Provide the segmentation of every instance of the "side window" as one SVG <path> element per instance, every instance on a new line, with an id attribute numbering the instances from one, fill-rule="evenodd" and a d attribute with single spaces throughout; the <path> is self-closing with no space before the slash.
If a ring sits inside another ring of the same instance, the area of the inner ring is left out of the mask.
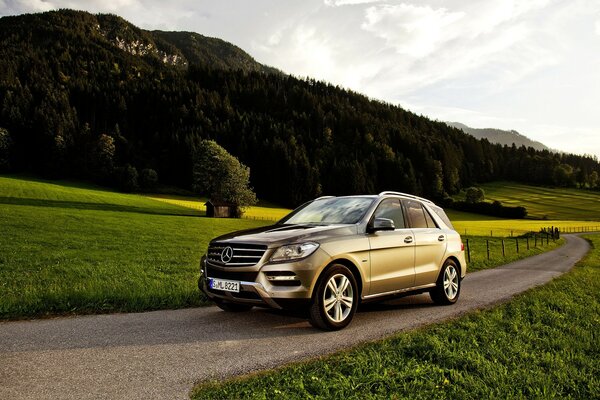
<path id="1" fill-rule="evenodd" d="M 424 206 L 423 209 L 427 225 L 430 228 L 439 228 L 436 224 L 435 222 L 428 211 Z"/>
<path id="2" fill-rule="evenodd" d="M 393 220 L 396 229 L 401 229 L 405 228 L 403 211 L 399 199 L 384 199 L 380 204 L 376 210 L 374 214 L 374 218 L 385 218 Z"/>
<path id="3" fill-rule="evenodd" d="M 405 203 L 410 222 L 412 228 L 427 228 L 428 226 L 427 222 L 423 208 L 419 202 L 411 200 L 406 200 Z"/>

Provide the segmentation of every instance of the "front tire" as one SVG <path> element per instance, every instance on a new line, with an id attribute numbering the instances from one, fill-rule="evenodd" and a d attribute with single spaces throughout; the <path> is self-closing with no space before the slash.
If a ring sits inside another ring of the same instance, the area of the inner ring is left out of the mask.
<path id="1" fill-rule="evenodd" d="M 218 307 L 223 310 L 227 312 L 245 312 L 250 311 L 253 307 L 253 305 L 233 303 L 229 302 L 219 299 L 214 299 L 215 302 Z"/>
<path id="2" fill-rule="evenodd" d="M 309 310 L 309 320 L 312 325 L 317 328 L 330 331 L 339 330 L 347 326 L 351 321 L 356 311 L 358 300 L 358 287 L 355 277 L 347 267 L 337 264 L 327 270 L 320 279 L 315 289 Z"/>
<path id="3" fill-rule="evenodd" d="M 436 304 L 445 305 L 450 305 L 456 303 L 460 294 L 461 284 L 460 271 L 456 263 L 452 260 L 446 260 L 443 266 L 435 288 L 430 291 L 430 297 Z"/>

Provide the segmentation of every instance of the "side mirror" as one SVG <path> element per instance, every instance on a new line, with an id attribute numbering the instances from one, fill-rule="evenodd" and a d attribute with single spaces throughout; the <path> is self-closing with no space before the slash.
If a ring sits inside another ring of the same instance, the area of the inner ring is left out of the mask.
<path id="1" fill-rule="evenodd" d="M 374 222 L 370 230 L 371 232 L 382 231 L 391 231 L 395 230 L 395 225 L 393 221 L 393 220 L 386 218 L 375 218 Z"/>

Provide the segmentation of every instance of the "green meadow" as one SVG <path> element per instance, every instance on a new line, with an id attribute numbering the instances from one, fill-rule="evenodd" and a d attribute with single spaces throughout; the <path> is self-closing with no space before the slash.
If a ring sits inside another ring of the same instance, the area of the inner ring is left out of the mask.
<path id="1" fill-rule="evenodd" d="M 0 292 L 0 319 L 70 313 L 88 313 L 186 307 L 204 304 L 197 288 L 199 260 L 211 238 L 234 230 L 255 227 L 265 223 L 260 221 L 204 218 L 201 213 L 185 208 L 135 195 L 117 193 L 89 185 L 71 182 L 45 182 L 29 178 L 0 176 Z"/>
<path id="2" fill-rule="evenodd" d="M 289 210 L 264 203 L 246 210 L 246 219 L 213 219 L 204 217 L 204 200 L 186 196 L 122 194 L 93 185 L 69 181 L 49 181 L 23 176 L 0 176 L 0 307 L 0 319 L 32 317 L 72 313 L 90 313 L 178 308 L 205 304 L 197 289 L 198 265 L 210 239 L 226 232 L 265 225 L 285 215 Z M 523 241 L 518 254 L 514 242 L 507 240 L 505 258 L 501 253 L 499 242 L 502 228 L 506 237 L 519 221 L 500 220 L 466 213 L 449 213 L 458 230 L 467 229 L 472 253 L 471 271 L 495 266 L 544 251 L 558 245 L 561 241 L 527 250 Z M 484 236 L 488 236 L 490 227 L 495 230 L 491 245 L 491 258 L 487 260 Z M 535 221 L 524 220 L 523 229 L 530 228 Z"/>
<path id="3" fill-rule="evenodd" d="M 532 186 L 511 182 L 495 182 L 479 185 L 485 192 L 485 198 L 489 201 L 497 200 L 507 206 L 524 206 L 528 212 L 528 217 L 556 220 L 578 220 L 585 221 L 589 220 L 600 221 L 600 192 L 587 190 L 560 188 L 551 188 Z M 456 197 L 464 200 L 464 193 Z"/>

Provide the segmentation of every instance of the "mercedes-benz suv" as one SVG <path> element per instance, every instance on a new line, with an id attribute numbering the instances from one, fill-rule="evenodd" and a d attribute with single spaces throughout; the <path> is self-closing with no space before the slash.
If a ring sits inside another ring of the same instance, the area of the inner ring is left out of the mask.
<path id="1" fill-rule="evenodd" d="M 462 279 L 467 269 L 462 242 L 443 209 L 426 199 L 398 192 L 383 192 L 378 195 L 366 195 L 331 197 L 321 197 L 304 204 L 273 225 L 251 230 L 238 231 L 213 239 L 201 260 L 199 288 L 223 310 L 236 312 L 249 310 L 254 306 L 290 309 L 306 308 L 311 324 L 326 331 L 341 329 L 350 323 L 360 303 L 403 295 L 429 292 L 432 300 L 439 304 L 454 304 L 459 297 Z"/>

